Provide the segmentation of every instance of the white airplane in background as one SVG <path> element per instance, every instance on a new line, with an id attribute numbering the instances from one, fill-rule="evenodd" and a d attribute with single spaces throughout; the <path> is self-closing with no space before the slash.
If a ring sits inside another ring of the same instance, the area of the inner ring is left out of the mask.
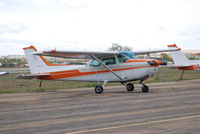
<path id="1" fill-rule="evenodd" d="M 200 55 L 200 53 L 193 53 L 193 55 Z"/>
<path id="2" fill-rule="evenodd" d="M 175 48 L 179 49 L 179 51 L 171 52 L 170 51 L 170 55 L 171 55 L 174 62 L 175 68 L 176 68 L 183 71 L 181 76 L 179 80 L 182 80 L 183 75 L 185 70 L 189 70 L 200 71 L 200 60 L 188 60 L 188 58 L 182 53 L 180 48 L 178 48 L 176 44 L 172 45 L 168 45 L 169 48 Z M 200 53 L 195 53 L 197 54 L 193 54 L 196 55 L 200 55 Z"/>
<path id="3" fill-rule="evenodd" d="M 8 72 L 0 72 L 0 76 L 3 76 L 9 74 Z"/>
<path id="4" fill-rule="evenodd" d="M 177 47 L 177 45 L 175 44 L 173 45 L 168 45 L 169 48 L 177 48 L 180 50 L 175 52 L 170 52 L 171 57 L 172 56 L 174 63 L 175 67 L 180 70 L 193 70 L 200 71 L 200 60 L 188 60 L 188 58 L 180 51 L 181 49 Z M 196 55 L 198 54 L 200 55 L 199 53 L 194 54 Z"/>
<path id="5" fill-rule="evenodd" d="M 103 87 L 109 82 L 119 82 L 125 86 L 128 91 L 134 91 L 134 85 L 127 82 L 140 80 L 140 84 L 142 85 L 142 92 L 148 92 L 149 88 L 144 84 L 144 80 L 145 80 L 153 76 L 157 71 L 159 66 L 162 62 L 157 60 L 151 59 L 138 59 L 135 55 L 152 53 L 170 51 L 177 51 L 177 48 L 173 48 L 161 50 L 151 51 L 153 50 L 132 52 L 124 51 L 120 52 L 112 51 L 99 52 L 85 51 L 62 51 L 52 50 L 48 51 L 38 52 L 34 46 L 23 48 L 30 68 L 31 74 L 27 75 L 22 74 L 17 76 L 16 78 L 29 79 L 33 79 L 33 78 L 41 80 L 40 85 L 41 88 L 42 80 L 56 80 L 85 81 L 96 82 L 99 84 L 95 88 L 95 93 L 99 94 L 103 93 Z M 74 65 L 52 64 L 47 62 L 43 57 L 44 56 L 59 57 L 63 58 L 82 59 L 84 58 L 92 60 L 90 62 L 84 65 Z M 100 85 L 100 82 L 104 82 L 103 85 Z"/>

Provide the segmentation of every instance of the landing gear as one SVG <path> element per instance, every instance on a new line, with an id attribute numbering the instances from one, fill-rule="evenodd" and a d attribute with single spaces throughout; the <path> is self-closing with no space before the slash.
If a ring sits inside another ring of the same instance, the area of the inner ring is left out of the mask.
<path id="1" fill-rule="evenodd" d="M 97 85 L 95 88 L 95 93 L 98 94 L 102 94 L 103 92 L 103 87 L 101 85 Z"/>
<path id="2" fill-rule="evenodd" d="M 132 91 L 134 90 L 134 85 L 132 83 L 128 83 L 126 86 L 127 91 L 131 92 Z"/>
<path id="3" fill-rule="evenodd" d="M 177 80 L 179 81 L 183 80 L 184 70 L 182 70 L 182 73 L 179 79 Z"/>
<path id="4" fill-rule="evenodd" d="M 143 85 L 142 88 L 142 92 L 146 93 L 147 92 L 149 91 L 149 87 L 145 85 Z"/>
<path id="5" fill-rule="evenodd" d="M 140 83 L 142 86 L 142 92 L 144 93 L 149 92 L 149 87 L 144 84 L 144 81 L 140 81 Z"/>
<path id="6" fill-rule="evenodd" d="M 45 91 L 42 87 L 42 83 L 43 81 L 41 79 L 39 86 L 40 91 L 44 92 Z"/>
<path id="7" fill-rule="evenodd" d="M 102 85 L 101 86 L 99 81 L 98 84 L 95 88 L 95 93 L 98 94 L 102 94 L 103 93 L 103 89 L 104 87 L 108 82 L 106 79 Z"/>

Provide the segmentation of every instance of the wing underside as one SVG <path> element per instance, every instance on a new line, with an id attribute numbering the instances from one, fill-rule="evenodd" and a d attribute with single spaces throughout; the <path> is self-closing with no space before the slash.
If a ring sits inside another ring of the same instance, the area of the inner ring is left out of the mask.
<path id="1" fill-rule="evenodd" d="M 118 52 L 113 51 L 111 52 L 108 51 L 104 52 L 100 52 L 84 51 L 58 51 L 53 50 L 49 51 L 37 52 L 33 53 L 35 55 L 45 56 L 56 57 L 65 58 L 80 59 L 91 59 L 92 56 L 94 56 L 100 59 L 114 56 L 120 53 Z"/>

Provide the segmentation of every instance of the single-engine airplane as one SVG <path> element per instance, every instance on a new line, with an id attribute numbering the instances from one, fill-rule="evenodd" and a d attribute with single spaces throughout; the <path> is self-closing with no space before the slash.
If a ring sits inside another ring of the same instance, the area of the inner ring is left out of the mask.
<path id="1" fill-rule="evenodd" d="M 9 74 L 8 72 L 0 72 L 0 76 L 3 76 Z"/>
<path id="2" fill-rule="evenodd" d="M 177 51 L 177 48 L 173 48 L 161 50 L 151 51 L 153 50 L 132 52 L 130 51 L 124 51 L 120 52 L 114 51 L 96 52 L 92 51 L 64 51 L 52 50 L 48 51 L 38 52 L 34 46 L 31 46 L 23 48 L 30 68 L 31 74 L 27 75 L 22 74 L 17 76 L 16 78 L 31 79 L 35 78 L 41 80 L 40 85 L 41 87 L 42 80 L 63 80 L 80 81 L 84 81 L 97 82 L 98 84 L 95 88 L 95 93 L 99 94 L 103 93 L 103 89 L 107 82 L 119 82 L 125 86 L 128 91 L 134 91 L 134 85 L 128 82 L 140 80 L 140 84 L 142 85 L 142 92 L 148 92 L 149 88 L 144 84 L 144 80 L 145 80 L 153 76 L 157 71 L 159 65 L 163 62 L 153 59 L 139 59 L 135 56 L 138 54 L 146 54 L 159 52 L 172 51 Z M 43 56 L 58 57 L 64 58 L 81 59 L 85 58 L 86 59 L 91 59 L 91 61 L 84 65 L 74 65 L 52 64 L 46 61 Z M 104 82 L 102 86 L 100 82 Z"/>
<path id="3" fill-rule="evenodd" d="M 180 49 L 179 50 L 179 51 L 170 52 L 170 56 L 171 55 L 174 62 L 175 68 L 180 69 L 178 70 L 182 70 L 182 74 L 179 80 L 182 80 L 183 75 L 185 70 L 189 70 L 200 71 L 200 60 L 188 60 L 188 58 L 182 53 L 180 48 L 179 48 L 178 47 L 175 43 L 174 45 L 168 45 L 169 48 L 176 48 Z M 200 55 L 200 53 L 196 53 L 195 55 Z"/>

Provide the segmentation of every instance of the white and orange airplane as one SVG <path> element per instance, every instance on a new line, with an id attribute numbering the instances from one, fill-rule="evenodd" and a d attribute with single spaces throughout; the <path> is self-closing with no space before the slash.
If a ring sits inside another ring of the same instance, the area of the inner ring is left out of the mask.
<path id="1" fill-rule="evenodd" d="M 180 48 L 176 47 L 178 46 L 175 44 L 173 45 L 168 45 L 169 48 L 176 48 L 180 49 L 178 50 L 180 51 L 170 52 L 170 56 L 171 55 L 174 62 L 174 67 L 178 69 L 183 71 L 181 76 L 179 80 L 182 80 L 183 75 L 185 70 L 189 70 L 200 71 L 200 60 L 188 60 L 188 58 L 182 53 Z M 200 55 L 200 53 L 195 53 L 197 54 L 193 54 L 196 55 Z"/>
<path id="2" fill-rule="evenodd" d="M 48 51 L 38 52 L 34 46 L 28 46 L 30 47 L 23 48 L 30 68 L 31 74 L 27 75 L 22 74 L 17 76 L 16 78 L 31 79 L 36 78 L 34 79 L 47 80 L 57 80 L 80 81 L 85 81 L 96 82 L 99 84 L 95 88 L 95 93 L 99 94 L 103 93 L 103 87 L 109 82 L 119 82 L 125 86 L 128 91 L 134 91 L 134 85 L 128 82 L 140 80 L 140 84 L 142 85 L 142 92 L 149 92 L 149 88 L 144 84 L 144 80 L 145 80 L 153 76 L 157 71 L 159 66 L 162 62 L 157 60 L 151 59 L 138 59 L 134 54 L 146 54 L 159 52 L 172 51 L 177 51 L 177 48 L 173 48 L 161 50 L 152 50 L 132 52 L 128 51 L 121 52 L 113 51 L 98 52 L 86 51 L 64 51 L 52 50 Z M 73 65 L 53 64 L 49 63 L 45 60 L 43 56 L 58 57 L 65 58 L 82 59 L 84 58 L 92 60 L 90 62 L 84 65 Z M 104 82 L 102 86 L 100 82 Z"/>
<path id="3" fill-rule="evenodd" d="M 200 60 L 188 60 L 188 58 L 182 53 L 180 48 L 176 47 L 178 46 L 175 44 L 173 45 L 168 45 L 169 48 L 176 48 L 180 49 L 178 50 L 180 51 L 170 52 L 170 56 L 171 55 L 174 62 L 175 67 L 180 70 L 193 70 L 200 71 Z M 197 54 L 193 54 L 196 55 L 200 55 L 200 53 L 195 53 Z"/>

